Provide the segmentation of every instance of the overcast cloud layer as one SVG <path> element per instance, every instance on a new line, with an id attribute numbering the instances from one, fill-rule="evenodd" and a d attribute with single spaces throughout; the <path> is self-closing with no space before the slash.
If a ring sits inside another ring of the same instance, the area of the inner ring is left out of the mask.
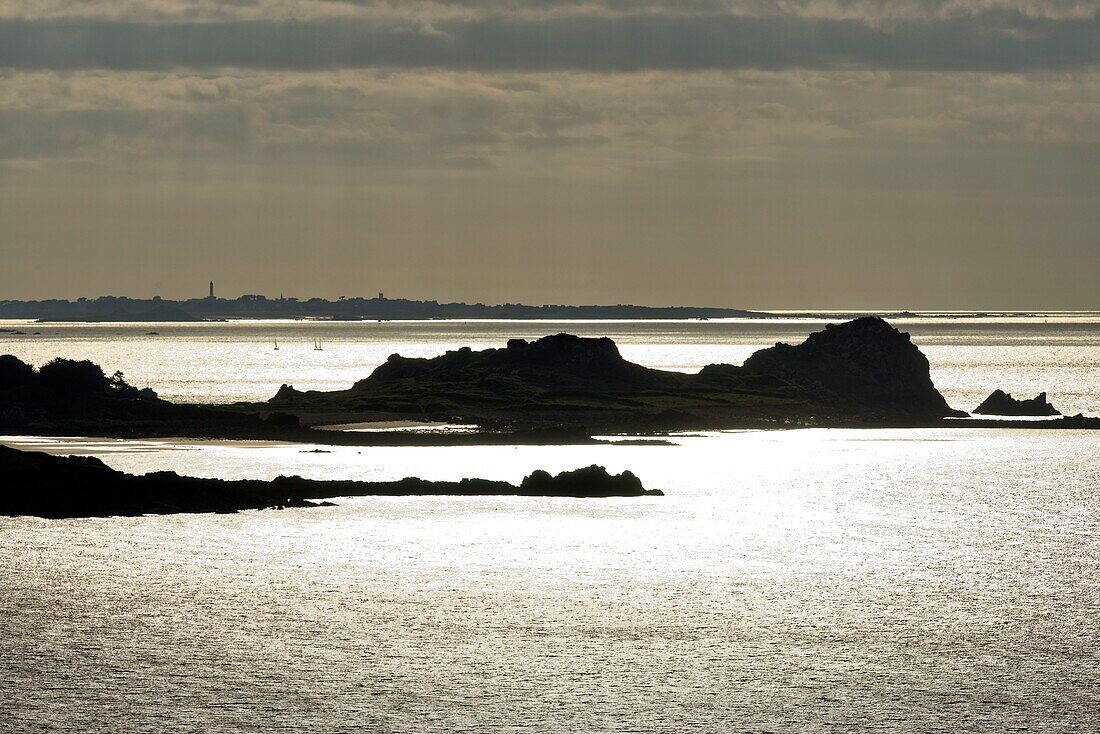
<path id="1" fill-rule="evenodd" d="M 136 69 L 239 67 L 314 69 L 375 66 L 496 70 L 549 70 L 625 71 L 642 69 L 853 68 L 1018 71 L 1079 68 L 1095 64 L 1100 57 L 1100 20 L 1095 16 L 1084 19 L 1033 18 L 1018 12 L 998 10 L 980 15 L 928 20 L 902 20 L 880 27 L 859 19 L 820 19 L 795 16 L 750 16 L 704 13 L 688 15 L 657 12 L 626 15 L 580 15 L 533 18 L 497 14 L 468 20 L 447 19 L 412 25 L 401 20 L 223 21 L 151 24 L 92 19 L 0 20 L 0 65 L 18 68 L 83 69 L 87 68 Z"/>
<path id="2" fill-rule="evenodd" d="M 111 292 L 185 294 L 217 273 L 224 290 L 334 295 L 378 290 L 427 297 L 497 300 L 688 302 L 765 307 L 1099 307 L 1091 280 L 1100 265 L 1096 234 L 1100 220 L 1100 4 L 1093 2 L 762 0 L 752 2 L 635 0 L 395 2 L 179 0 L 0 0 L 0 256 L 0 298 Z"/>

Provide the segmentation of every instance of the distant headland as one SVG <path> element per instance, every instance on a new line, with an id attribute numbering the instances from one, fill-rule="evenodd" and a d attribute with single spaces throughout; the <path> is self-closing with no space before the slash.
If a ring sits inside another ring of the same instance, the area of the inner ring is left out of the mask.
<path id="1" fill-rule="evenodd" d="M 374 297 L 302 298 L 279 295 L 246 294 L 231 298 L 219 297 L 211 280 L 205 296 L 181 300 L 106 295 L 93 298 L 25 300 L 0 300 L 0 319 L 33 320 L 45 322 L 185 322 L 278 319 L 313 319 L 338 321 L 526 319 L 535 320 L 680 320 L 797 318 L 834 321 L 873 316 L 892 320 L 930 317 L 950 319 L 1032 317 L 1040 314 L 1024 311 L 926 311 L 869 309 L 814 311 L 771 311 L 709 306 L 658 306 L 623 304 L 558 304 L 530 305 L 518 303 L 488 304 L 386 297 L 381 291 Z"/>
<path id="2" fill-rule="evenodd" d="M 1031 312 L 915 312 L 907 310 L 795 311 L 776 312 L 723 307 L 572 304 L 527 305 L 518 303 L 487 304 L 385 297 L 384 292 L 372 297 L 307 298 L 247 294 L 232 298 L 218 297 L 211 281 L 206 296 L 182 300 L 105 295 L 93 298 L 26 300 L 0 300 L 0 319 L 23 319 L 47 322 L 190 322 L 247 319 L 317 319 L 338 321 L 523 319 L 540 320 L 679 320 L 803 318 L 830 320 L 875 316 L 890 319 L 905 319 L 928 316 L 962 318 L 1033 316 Z"/>
<path id="3" fill-rule="evenodd" d="M 342 297 L 335 300 L 247 294 L 232 299 L 215 297 L 212 285 L 206 297 L 183 300 L 171 300 L 155 297 L 147 299 L 112 296 L 66 300 L 59 299 L 26 301 L 0 300 L 0 319 L 32 319 L 44 321 L 103 322 L 185 322 L 233 319 L 317 319 L 348 320 L 511 319 L 668 319 L 767 318 L 770 314 L 742 309 L 680 306 L 661 307 L 628 305 L 551 305 L 442 303 L 438 301 L 386 297 L 381 293 L 374 297 Z"/>

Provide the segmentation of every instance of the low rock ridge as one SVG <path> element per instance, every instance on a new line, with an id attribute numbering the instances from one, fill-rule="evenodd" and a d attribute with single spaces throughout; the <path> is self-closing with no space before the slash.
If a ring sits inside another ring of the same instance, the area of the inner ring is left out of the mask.
<path id="1" fill-rule="evenodd" d="M 974 414 L 1008 416 L 1024 416 L 1045 417 L 1063 415 L 1048 401 L 1046 392 L 1042 392 L 1030 399 L 1017 399 L 1003 390 L 997 389 L 974 410 Z"/>
<path id="2" fill-rule="evenodd" d="M 375 385 L 401 380 L 457 380 L 495 376 L 510 376 L 532 383 L 563 385 L 579 382 L 608 387 L 602 383 L 613 382 L 624 387 L 659 382 L 663 374 L 629 362 L 622 358 L 614 341 L 609 338 L 584 338 L 564 333 L 560 333 L 529 342 L 523 339 L 509 339 L 505 348 L 476 351 L 464 347 L 434 358 L 407 358 L 394 353 L 367 378 L 356 383 L 352 388 L 367 389 Z"/>
<path id="3" fill-rule="evenodd" d="M 93 457 L 63 457 L 0 446 L 0 477 L 4 477 L 0 494 L 0 516 L 30 515 L 49 518 L 122 516 L 204 512 L 231 513 L 239 510 L 318 506 L 317 499 L 352 496 L 404 496 L 408 495 L 455 496 L 508 495 L 515 496 L 593 498 L 662 496 L 661 490 L 646 490 L 639 479 L 628 470 L 614 476 L 598 465 L 552 475 L 539 470 L 526 477 L 520 485 L 483 479 L 463 479 L 459 481 L 428 481 L 412 477 L 390 482 L 323 481 L 281 476 L 271 481 L 249 480 L 228 481 L 181 476 L 171 471 L 134 476 L 113 469 Z"/>

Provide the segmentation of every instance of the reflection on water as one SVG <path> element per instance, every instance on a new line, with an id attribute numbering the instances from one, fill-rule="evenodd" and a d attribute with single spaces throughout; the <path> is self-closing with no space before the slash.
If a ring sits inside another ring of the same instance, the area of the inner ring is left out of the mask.
<path id="1" fill-rule="evenodd" d="M 666 497 L 596 500 L 497 497 L 340 499 L 338 507 L 256 513 L 59 521 L 0 518 L 0 732 L 387 731 L 921 731 L 1090 730 L 1100 705 L 1100 491 L 1100 435 L 1086 431 L 923 430 L 740 432 L 677 437 L 675 446 L 325 447 L 257 442 L 5 438 L 23 448 L 95 455 L 125 471 L 172 470 L 199 476 L 271 478 L 279 474 L 370 480 L 477 477 L 517 481 L 535 468 L 559 471 L 593 463 L 634 472 Z M 481 348 L 564 330 L 615 339 L 628 359 L 665 369 L 696 370 L 710 362 L 739 362 L 761 346 L 804 338 L 820 321 L 519 322 L 116 324 L 41 324 L 39 336 L 0 334 L 0 349 L 39 364 L 57 355 L 92 359 L 174 399 L 221 401 L 267 398 L 285 381 L 304 389 L 345 389 L 395 352 L 428 357 L 462 345 Z M 1028 397 L 1044 389 L 1065 412 L 1100 413 L 1100 319 L 1081 316 L 1020 320 L 924 320 L 899 323 L 930 358 L 935 382 L 954 406 L 973 408 L 995 387 Z"/>
<path id="2" fill-rule="evenodd" d="M 677 438 L 677 446 L 469 447 L 334 447 L 331 454 L 301 453 L 309 447 L 264 443 L 22 440 L 15 443 L 68 453 L 74 447 L 129 471 L 167 468 L 207 476 L 272 476 L 279 473 L 373 479 L 474 476 L 515 480 L 536 466 L 555 471 L 596 462 L 616 471 L 627 467 L 668 496 L 605 500 L 501 498 L 354 498 L 329 508 L 208 515 L 61 521 L 0 518 L 0 720 L 9 731 L 597 731 L 828 731 L 1089 730 L 1100 707 L 1098 624 L 1100 620 L 1100 466 L 1095 432 L 928 430 L 739 432 Z"/>
<path id="3" fill-rule="evenodd" d="M 426 358 L 464 345 L 477 349 L 503 346 L 510 337 L 535 338 L 560 331 L 615 338 L 625 358 L 656 368 L 695 372 L 711 362 L 742 363 L 752 352 L 780 341 L 797 342 L 826 323 L 819 320 L 786 320 L 726 320 L 669 322 L 453 321 L 403 322 L 302 322 L 298 321 L 161 324 L 34 324 L 0 321 L 0 353 L 11 352 L 38 365 L 56 356 L 95 360 L 110 373 L 121 369 L 133 384 L 151 386 L 167 398 L 203 402 L 226 402 L 270 399 L 284 382 L 302 389 L 345 390 L 395 353 Z M 1062 412 L 1100 414 L 1100 316 L 1094 314 L 1037 318 L 937 319 L 895 320 L 897 327 L 910 332 L 931 362 L 933 379 L 952 405 L 966 410 L 977 406 L 995 387 L 1029 397 L 1045 389 Z M 40 335 L 15 336 L 1 332 L 6 328 L 41 331 Z M 313 338 L 324 341 L 324 351 L 313 351 Z M 281 350 L 271 348 L 277 336 Z"/>

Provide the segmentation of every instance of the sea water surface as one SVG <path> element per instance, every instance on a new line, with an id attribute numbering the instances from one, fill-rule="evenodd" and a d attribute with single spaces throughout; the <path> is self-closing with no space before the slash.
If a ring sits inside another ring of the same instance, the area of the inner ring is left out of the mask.
<path id="1" fill-rule="evenodd" d="M 436 480 L 473 476 L 516 481 L 536 467 L 557 471 L 599 462 L 614 471 L 630 469 L 667 496 L 602 500 L 531 498 L 342 498 L 337 507 L 209 515 L 52 521 L 0 518 L 0 730 L 87 732 L 905 731 L 1087 731 L 1094 728 L 1100 701 L 1100 435 L 1093 432 L 995 429 L 823 430 L 727 432 L 677 436 L 672 446 L 324 447 L 258 442 L 3 438 L 14 447 L 94 455 L 125 471 L 173 470 L 201 476 L 390 479 L 413 475 Z M 1097 324 L 908 325 L 933 362 L 933 377 L 961 408 L 997 386 L 1033 393 L 1045 388 L 1068 412 L 1100 410 Z M 688 370 L 783 338 L 799 339 L 817 324 L 723 326 L 706 323 L 671 325 L 632 324 L 414 324 L 388 342 L 362 338 L 362 325 L 283 325 L 289 335 L 329 328 L 321 354 L 435 353 L 465 343 L 497 345 L 509 336 L 568 330 L 616 336 L 629 359 Z M 51 343 L 5 339 L 0 351 L 95 358 L 178 397 L 199 384 L 174 361 L 191 344 L 208 373 L 224 375 L 207 389 L 222 400 L 264 393 L 272 382 L 212 358 L 267 346 L 255 332 L 270 325 L 187 325 L 189 336 L 144 337 L 117 326 L 60 326 Z M 296 382 L 323 379 L 305 338 L 294 359 Z M 351 358 L 336 357 L 344 382 L 354 381 Z"/>

